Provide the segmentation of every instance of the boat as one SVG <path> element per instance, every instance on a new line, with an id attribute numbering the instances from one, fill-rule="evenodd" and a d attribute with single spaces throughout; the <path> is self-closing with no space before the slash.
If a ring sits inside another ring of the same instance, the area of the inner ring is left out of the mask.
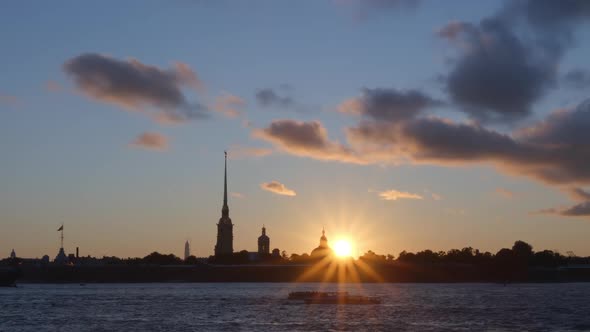
<path id="1" fill-rule="evenodd" d="M 0 287 L 13 287 L 16 285 L 16 281 L 20 274 L 19 273 L 15 268 L 1 267 L 0 268 Z"/>
<path id="2" fill-rule="evenodd" d="M 308 291 L 302 292 L 290 292 L 288 298 L 290 300 L 302 300 L 306 304 L 381 304 L 381 299 L 377 297 L 372 297 L 360 295 L 351 295 L 347 292 L 330 292 Z"/>

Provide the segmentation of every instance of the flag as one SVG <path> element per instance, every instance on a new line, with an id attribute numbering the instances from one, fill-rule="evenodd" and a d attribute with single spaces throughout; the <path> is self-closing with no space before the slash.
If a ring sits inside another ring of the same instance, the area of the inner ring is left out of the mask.
<path id="1" fill-rule="evenodd" d="M 57 230 L 58 231 L 62 231 L 63 229 L 63 225 Z"/>

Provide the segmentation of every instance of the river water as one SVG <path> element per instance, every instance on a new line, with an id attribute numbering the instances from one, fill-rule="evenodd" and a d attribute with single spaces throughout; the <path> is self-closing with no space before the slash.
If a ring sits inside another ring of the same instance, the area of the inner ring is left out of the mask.
<path id="1" fill-rule="evenodd" d="M 510 284 L 506 286 L 495 284 L 350 284 L 206 283 L 180 284 L 163 283 L 159 284 L 91 284 L 83 285 L 25 284 L 15 288 L 0 288 L 0 331 L 313 331 L 340 330 L 357 331 L 590 331 L 590 284 Z M 288 292 L 305 290 L 346 291 L 356 294 L 380 296 L 383 301 L 377 305 L 308 305 L 287 300 Z"/>

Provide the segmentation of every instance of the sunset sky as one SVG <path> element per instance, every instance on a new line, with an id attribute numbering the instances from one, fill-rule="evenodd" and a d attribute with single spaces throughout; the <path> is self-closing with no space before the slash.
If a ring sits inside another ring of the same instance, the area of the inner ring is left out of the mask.
<path id="1" fill-rule="evenodd" d="M 223 151 L 228 150 L 229 208 L 234 225 L 234 249 L 255 251 L 262 224 L 266 225 L 272 247 L 292 253 L 310 252 L 318 244 L 323 226 L 330 243 L 344 237 L 353 243 L 354 256 L 370 249 L 382 254 L 428 249 L 441 250 L 470 246 L 494 253 L 520 239 L 535 247 L 590 256 L 590 101 L 585 101 L 590 91 L 590 1 L 510 1 L 315 0 L 303 1 L 138 1 L 1 2 L 0 6 L 0 157 L 0 257 L 7 257 L 13 248 L 20 257 L 56 256 L 59 246 L 58 226 L 64 224 L 66 253 L 78 246 L 82 255 L 144 256 L 153 251 L 182 255 L 184 241 L 191 240 L 193 254 L 199 257 L 212 255 L 223 195 Z"/>

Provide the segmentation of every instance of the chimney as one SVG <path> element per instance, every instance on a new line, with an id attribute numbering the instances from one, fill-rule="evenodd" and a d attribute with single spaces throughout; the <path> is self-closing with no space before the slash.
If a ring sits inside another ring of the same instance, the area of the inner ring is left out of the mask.
<path id="1" fill-rule="evenodd" d="M 76 247 L 76 258 L 79 258 L 79 249 L 80 248 Z"/>

